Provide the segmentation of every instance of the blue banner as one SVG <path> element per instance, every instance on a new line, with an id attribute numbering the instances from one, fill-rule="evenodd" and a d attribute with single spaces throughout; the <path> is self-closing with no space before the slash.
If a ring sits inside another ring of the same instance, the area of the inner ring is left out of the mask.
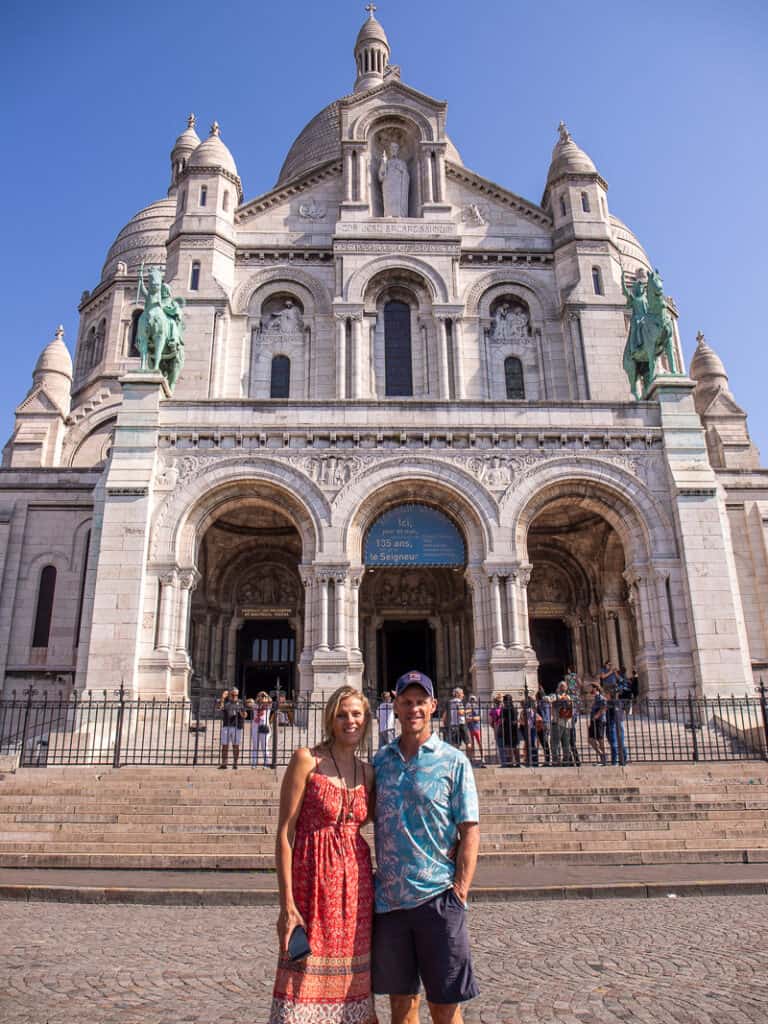
<path id="1" fill-rule="evenodd" d="M 442 513 L 428 506 L 410 504 L 397 507 L 382 515 L 371 527 L 366 537 L 364 548 L 364 563 L 368 566 L 456 566 L 465 564 L 465 546 L 459 531 L 449 518 Z"/>

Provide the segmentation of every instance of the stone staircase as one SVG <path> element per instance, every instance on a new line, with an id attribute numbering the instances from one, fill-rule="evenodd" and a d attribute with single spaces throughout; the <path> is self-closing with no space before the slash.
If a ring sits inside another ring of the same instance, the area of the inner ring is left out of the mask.
<path id="1" fill-rule="evenodd" d="M 756 761 L 718 764 L 629 765 L 623 768 L 539 769 L 484 769 L 476 772 L 481 804 L 483 862 L 511 868 L 521 865 L 628 865 L 768 862 L 768 763 Z M 0 776 L 0 867 L 207 870 L 272 870 L 279 783 L 274 771 L 245 768 L 225 773 L 206 768 L 127 768 L 118 770 L 87 768 L 23 769 Z"/>

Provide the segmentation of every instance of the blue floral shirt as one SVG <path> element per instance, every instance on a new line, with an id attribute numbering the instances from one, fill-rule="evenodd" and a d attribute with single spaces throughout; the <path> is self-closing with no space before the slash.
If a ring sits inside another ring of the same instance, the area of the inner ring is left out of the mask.
<path id="1" fill-rule="evenodd" d="M 407 762 L 402 755 L 398 739 L 379 750 L 374 760 L 376 775 L 376 800 L 375 839 L 377 863 L 376 882 L 376 911 L 382 913 L 414 907 L 433 898 L 453 885 L 456 864 L 450 855 L 458 837 L 458 826 L 463 822 L 479 822 L 478 798 L 472 768 L 465 755 L 433 734 L 428 741 L 421 745 L 416 756 Z"/>

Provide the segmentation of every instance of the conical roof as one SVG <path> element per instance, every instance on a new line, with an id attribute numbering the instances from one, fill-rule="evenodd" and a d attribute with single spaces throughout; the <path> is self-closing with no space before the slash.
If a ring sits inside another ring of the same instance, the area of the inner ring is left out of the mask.
<path id="1" fill-rule="evenodd" d="M 728 377 L 722 360 L 706 341 L 704 334 L 700 331 L 697 336 L 697 347 L 692 358 L 690 366 L 690 377 L 698 382 L 707 378 L 722 378 L 727 385 Z"/>
<path id="2" fill-rule="evenodd" d="M 187 120 L 187 127 L 178 137 L 174 143 L 173 152 L 192 152 L 202 143 L 195 129 L 196 119 L 194 113 L 190 113 Z"/>
<path id="3" fill-rule="evenodd" d="M 560 137 L 553 150 L 551 162 L 547 178 L 547 186 L 567 174 L 598 174 L 596 166 L 588 155 L 573 140 L 565 123 L 561 122 L 559 128 Z"/>
<path id="4" fill-rule="evenodd" d="M 220 167 L 237 177 L 238 173 L 234 159 L 231 153 L 220 137 L 220 129 L 218 122 L 214 121 L 208 138 L 195 149 L 190 158 L 188 166 L 193 167 Z"/>
<path id="5" fill-rule="evenodd" d="M 51 373 L 61 374 L 71 380 L 73 375 L 73 366 L 71 356 L 64 340 L 64 327 L 60 324 L 55 333 L 55 337 L 43 350 L 38 359 L 33 372 L 33 378 L 35 382 Z"/>
<path id="6" fill-rule="evenodd" d="M 382 25 L 375 17 L 373 12 L 375 8 L 369 11 L 369 16 L 364 23 L 358 34 L 355 45 L 355 49 L 361 45 L 373 42 L 377 42 L 384 45 L 389 49 L 388 39 L 385 31 Z"/>

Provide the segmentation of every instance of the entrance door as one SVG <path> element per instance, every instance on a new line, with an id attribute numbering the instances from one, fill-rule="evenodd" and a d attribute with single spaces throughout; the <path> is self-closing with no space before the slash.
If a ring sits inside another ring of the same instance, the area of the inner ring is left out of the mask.
<path id="1" fill-rule="evenodd" d="M 294 631 L 287 620 L 253 620 L 244 624 L 239 631 L 238 644 L 237 676 L 241 698 L 255 697 L 261 690 L 273 695 L 279 681 L 280 689 L 290 699 L 293 695 L 295 675 L 296 644 Z"/>
<path id="2" fill-rule="evenodd" d="M 540 618 L 530 620 L 531 641 L 539 662 L 538 675 L 539 683 L 548 694 L 554 692 L 559 682 L 564 679 L 567 667 L 572 661 L 570 646 L 570 634 L 564 620 L 554 618 Z"/>
<path id="3" fill-rule="evenodd" d="M 389 620 L 379 629 L 377 638 L 378 680 L 378 692 L 393 690 L 396 680 L 407 671 L 416 669 L 423 672 L 434 680 L 435 650 L 435 642 L 434 633 L 427 620 Z"/>

